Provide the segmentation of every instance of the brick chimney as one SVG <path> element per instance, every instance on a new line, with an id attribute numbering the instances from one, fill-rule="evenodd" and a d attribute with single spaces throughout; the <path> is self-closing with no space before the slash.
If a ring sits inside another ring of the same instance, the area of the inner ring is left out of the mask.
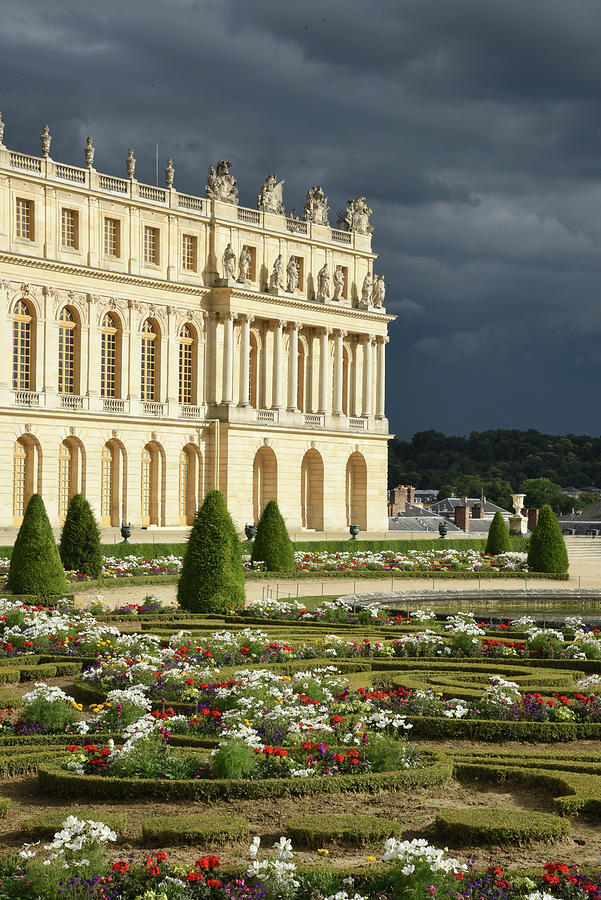
<path id="1" fill-rule="evenodd" d="M 455 523 L 459 528 L 465 532 L 469 531 L 470 508 L 467 503 L 463 505 L 455 507 L 454 513 Z"/>
<path id="2" fill-rule="evenodd" d="M 393 489 L 392 496 L 392 502 L 390 506 L 390 515 L 395 516 L 399 513 L 405 512 L 407 502 L 414 503 L 414 487 L 411 485 L 399 485 Z"/>
<path id="3" fill-rule="evenodd" d="M 484 509 L 482 503 L 478 501 L 473 507 L 471 513 L 473 519 L 484 519 Z"/>
<path id="4" fill-rule="evenodd" d="M 528 530 L 533 531 L 537 524 L 538 520 L 539 513 L 539 509 L 533 508 L 526 509 Z"/>

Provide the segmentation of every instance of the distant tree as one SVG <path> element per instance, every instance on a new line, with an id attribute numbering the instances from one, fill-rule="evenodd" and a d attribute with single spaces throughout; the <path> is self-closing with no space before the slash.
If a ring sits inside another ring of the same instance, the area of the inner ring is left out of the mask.
<path id="1" fill-rule="evenodd" d="M 64 593 L 66 586 L 64 571 L 42 498 L 39 494 L 33 494 L 28 503 L 21 526 L 18 533 L 12 553 L 7 584 L 7 589 L 16 594 L 32 594 L 43 598 Z"/>
<path id="2" fill-rule="evenodd" d="M 101 573 L 103 560 L 100 542 L 100 535 L 99 528 L 88 501 L 80 494 L 74 494 L 70 499 L 60 541 L 59 550 L 63 566 L 68 571 L 77 571 L 85 574 L 92 578 L 98 578 Z"/>
<path id="3" fill-rule="evenodd" d="M 295 566 L 294 549 L 276 501 L 271 499 L 265 507 L 261 515 L 254 541 L 251 558 L 253 562 L 263 561 L 268 571 L 283 572 L 294 572 Z"/>
<path id="4" fill-rule="evenodd" d="M 598 503 L 600 495 L 595 491 L 583 491 L 578 498 L 572 498 L 572 505 L 574 509 L 583 509 L 590 505 Z"/>
<path id="5" fill-rule="evenodd" d="M 525 503 L 525 508 L 542 508 L 545 504 L 551 506 L 554 512 L 559 514 L 569 511 L 572 506 L 572 499 L 563 494 L 560 486 L 546 478 L 536 478 L 534 479 L 527 479 L 521 484 L 520 492 L 526 494 Z"/>
<path id="6" fill-rule="evenodd" d="M 544 504 L 540 511 L 538 522 L 531 535 L 528 557 L 528 566 L 531 571 L 561 574 L 568 572 L 568 556 L 563 537 L 556 517 L 550 505 Z"/>
<path id="7" fill-rule="evenodd" d="M 496 505 L 507 510 L 512 510 L 512 500 L 511 496 L 513 492 L 511 485 L 507 480 L 497 477 L 483 482 L 483 492 L 487 500 Z"/>
<path id="8" fill-rule="evenodd" d="M 177 598 L 181 607 L 191 612 L 226 612 L 229 605 L 243 605 L 245 596 L 240 544 L 222 493 L 218 490 L 211 490 L 207 494 L 201 507 L 196 513 L 186 548 L 178 586 Z"/>
<path id="9" fill-rule="evenodd" d="M 494 516 L 489 531 L 485 551 L 487 554 L 496 555 L 512 550 L 510 537 L 506 523 L 501 512 L 497 511 Z"/>

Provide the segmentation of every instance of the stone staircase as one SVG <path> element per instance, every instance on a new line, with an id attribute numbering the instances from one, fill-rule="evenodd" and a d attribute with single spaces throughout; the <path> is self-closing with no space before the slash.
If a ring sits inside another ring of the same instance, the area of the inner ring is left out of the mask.
<path id="1" fill-rule="evenodd" d="M 565 536 L 564 538 L 570 563 L 577 561 L 585 561 L 598 562 L 601 570 L 601 536 L 597 538 L 574 536 Z"/>

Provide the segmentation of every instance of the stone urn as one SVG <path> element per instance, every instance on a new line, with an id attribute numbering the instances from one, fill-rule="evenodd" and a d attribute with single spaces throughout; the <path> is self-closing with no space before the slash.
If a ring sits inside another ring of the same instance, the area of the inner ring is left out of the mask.
<path id="1" fill-rule="evenodd" d="M 351 524 L 349 528 L 349 531 L 351 535 L 351 540 L 356 540 L 358 535 L 360 531 L 360 527 L 359 526 L 355 524 Z"/>
<path id="2" fill-rule="evenodd" d="M 509 517 L 509 531 L 510 535 L 515 536 L 523 535 L 527 534 L 527 520 L 522 514 L 522 510 L 524 503 L 525 494 L 513 494 L 512 498 L 515 514 Z"/>
<path id="3" fill-rule="evenodd" d="M 128 539 L 131 537 L 132 531 L 132 527 L 131 523 L 127 524 L 123 523 L 120 529 L 121 535 L 123 539 L 122 543 L 128 543 Z"/>
<path id="4" fill-rule="evenodd" d="M 257 526 L 253 524 L 246 524 L 244 529 L 247 541 L 253 541 L 257 530 Z"/>
<path id="5" fill-rule="evenodd" d="M 524 505 L 525 494 L 521 494 L 512 494 L 512 501 L 514 509 L 516 515 L 522 515 L 522 509 Z"/>
<path id="6" fill-rule="evenodd" d="M 448 527 L 446 523 L 447 522 L 441 522 L 438 527 L 439 535 L 441 539 L 445 539 L 448 531 Z"/>

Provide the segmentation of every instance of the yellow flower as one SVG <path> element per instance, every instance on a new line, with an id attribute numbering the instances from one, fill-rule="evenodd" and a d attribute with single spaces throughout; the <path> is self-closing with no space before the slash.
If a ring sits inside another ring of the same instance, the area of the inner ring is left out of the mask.
<path id="1" fill-rule="evenodd" d="M 329 854 L 329 850 L 325 848 L 318 848 L 317 852 L 321 854 L 327 855 Z"/>
<path id="2" fill-rule="evenodd" d="M 71 701 L 72 706 L 79 711 L 82 711 L 82 705 L 75 702 L 76 701 Z"/>
<path id="3" fill-rule="evenodd" d="M 248 727 L 252 726 L 252 722 L 250 720 L 246 719 L 245 718 L 244 722 Z"/>
<path id="4" fill-rule="evenodd" d="M 367 862 L 374 862 L 376 861 L 376 857 L 374 856 L 370 856 L 366 857 L 366 859 Z"/>

